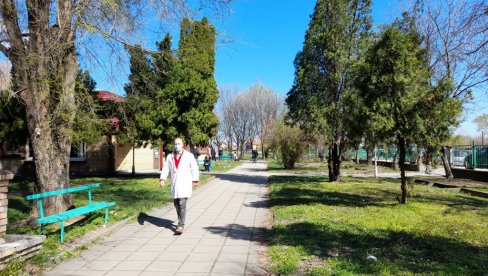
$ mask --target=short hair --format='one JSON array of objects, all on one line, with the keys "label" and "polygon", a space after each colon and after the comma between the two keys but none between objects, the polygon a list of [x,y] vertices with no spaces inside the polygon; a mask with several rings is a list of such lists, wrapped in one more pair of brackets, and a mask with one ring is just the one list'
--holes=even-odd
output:
[{"label": "short hair", "polygon": [[179,140],[180,141],[181,141],[182,144],[184,144],[184,140],[183,139],[178,137],[179,138],[175,138],[174,142],[177,143],[175,142]]}]

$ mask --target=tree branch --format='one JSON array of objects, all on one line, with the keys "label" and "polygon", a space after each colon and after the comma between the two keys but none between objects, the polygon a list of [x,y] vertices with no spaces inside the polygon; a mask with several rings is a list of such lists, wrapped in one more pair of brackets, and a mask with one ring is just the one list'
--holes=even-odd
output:
[{"label": "tree branch", "polygon": [[3,19],[8,39],[8,41],[11,45],[10,50],[17,52],[20,56],[24,49],[24,44],[22,38],[22,33],[18,24],[18,19],[17,10],[13,0],[2,0],[0,3],[0,13]]},{"label": "tree branch", "polygon": [[5,56],[9,57],[10,48],[8,48],[2,44],[1,44],[2,42],[0,41],[0,52],[2,52]]}]

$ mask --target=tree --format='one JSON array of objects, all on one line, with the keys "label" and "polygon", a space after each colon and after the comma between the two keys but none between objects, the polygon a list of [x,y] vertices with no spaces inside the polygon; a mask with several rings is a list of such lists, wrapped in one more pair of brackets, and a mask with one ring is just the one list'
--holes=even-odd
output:
[{"label": "tree", "polygon": [[[115,42],[129,44],[126,39],[131,37],[128,32],[137,30],[139,26],[145,26],[138,20],[144,20],[147,13],[162,15],[163,19],[168,17],[176,11],[186,13],[186,1],[127,1],[123,0],[111,1],[71,0],[27,0],[23,1],[3,0],[0,3],[0,50],[12,64],[12,81],[17,88],[14,93],[20,95],[21,102],[25,107],[27,126],[34,153],[34,163],[36,170],[35,192],[37,193],[69,187],[69,155],[72,139],[71,131],[75,118],[76,106],[75,93],[76,77],[78,69],[77,48],[84,42],[89,43],[86,37],[100,35],[99,39],[106,43]],[[66,196],[49,197],[44,204],[46,215],[63,211],[70,205],[70,198]],[[217,9],[230,1],[210,1]],[[37,204],[33,204],[33,214],[37,215]],[[78,36],[81,32],[87,36]]]},{"label": "tree", "polygon": [[421,36],[416,32],[409,19],[403,20],[398,20],[393,26],[389,26],[383,31],[379,40],[367,51],[364,63],[358,75],[357,86],[368,110],[367,115],[373,123],[371,127],[380,139],[393,138],[398,146],[399,154],[399,164],[401,172],[401,185],[402,195],[399,201],[404,204],[407,202],[407,194],[405,168],[405,159],[408,145],[414,144],[430,147],[436,145],[440,141],[449,137],[452,126],[456,124],[460,109],[460,102],[450,97],[452,83],[448,80],[444,80],[434,86],[430,84],[431,71],[429,69],[426,49],[421,47],[422,41]]},{"label": "tree", "polygon": [[488,114],[483,114],[481,115],[480,115],[476,118],[475,118],[473,122],[477,125],[478,132],[479,131],[484,132],[488,132]]},{"label": "tree", "polygon": [[207,18],[204,18],[200,21],[194,21],[186,18],[181,21],[181,29],[177,57],[177,61],[174,68],[172,79],[162,93],[166,97],[170,97],[175,101],[175,105],[177,117],[171,125],[176,126],[177,133],[185,138],[185,140],[190,146],[208,144],[210,138],[214,136],[217,132],[218,120],[213,111],[218,98],[218,90],[214,76],[215,64],[215,42],[216,36],[215,27],[210,24]]},{"label": "tree", "polygon": [[216,107],[217,115],[219,119],[220,123],[219,130],[225,138],[227,142],[227,148],[232,152],[234,138],[235,138],[233,130],[234,125],[233,116],[234,100],[239,91],[239,87],[230,87],[221,87],[219,90],[219,97],[218,102]]},{"label": "tree", "polygon": [[302,130],[296,127],[287,126],[282,122],[274,125],[270,138],[271,142],[271,147],[273,150],[273,152],[278,152],[285,169],[293,169],[303,153],[304,153],[307,144],[304,143],[305,135]]},{"label": "tree", "polygon": [[429,66],[433,71],[432,79],[434,82],[448,78],[453,80],[453,85],[450,96],[467,102],[472,99],[471,93],[473,89],[481,87],[488,81],[488,29],[486,23],[488,19],[488,3],[484,0],[465,1],[447,0],[430,0],[426,1],[416,1],[404,12],[410,14],[415,23],[417,29],[424,38],[424,44],[428,51]]},{"label": "tree", "polygon": [[346,135],[344,125],[344,97],[352,88],[352,69],[367,45],[370,36],[371,20],[370,11],[371,1],[367,0],[358,1],[354,0],[336,0],[330,1],[318,0],[315,7],[305,38],[303,49],[295,58],[295,80],[286,100],[289,110],[289,117],[296,123],[312,132],[317,131],[324,134],[329,145],[329,154],[328,163],[330,181],[338,181],[340,176],[341,155],[345,145]]},{"label": "tree", "polygon": [[249,104],[249,108],[255,116],[255,128],[257,135],[260,138],[261,144],[262,155],[264,159],[265,144],[267,143],[272,127],[277,123],[278,117],[283,109],[283,100],[274,92],[272,88],[266,88],[259,82],[255,82],[249,89],[248,95],[250,100]]}]

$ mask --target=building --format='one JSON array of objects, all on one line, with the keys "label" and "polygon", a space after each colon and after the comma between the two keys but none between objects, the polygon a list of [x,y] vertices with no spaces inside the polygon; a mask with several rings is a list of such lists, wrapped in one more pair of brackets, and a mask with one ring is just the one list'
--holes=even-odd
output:
[{"label": "building", "polygon": [[[99,138],[96,143],[88,145],[86,143],[72,144],[70,156],[70,174],[74,176],[89,175],[109,175],[121,172],[132,172],[133,161],[135,161],[135,168],[137,172],[159,171],[162,166],[164,158],[162,148],[154,148],[149,145],[148,146],[133,149],[132,145],[122,144],[117,143],[115,135],[107,135]],[[28,143],[19,146],[2,143],[0,147],[0,170],[8,170],[16,174],[32,174],[34,171],[33,157],[33,152]],[[95,91],[99,100],[103,101],[124,102],[125,98],[108,91]],[[120,120],[114,117],[109,122],[118,130]]]}]

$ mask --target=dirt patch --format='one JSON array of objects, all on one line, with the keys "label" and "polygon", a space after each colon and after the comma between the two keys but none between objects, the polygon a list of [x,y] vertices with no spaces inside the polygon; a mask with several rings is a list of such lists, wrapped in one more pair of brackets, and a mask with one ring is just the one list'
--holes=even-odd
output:
[{"label": "dirt patch", "polygon": [[[262,270],[260,275],[275,275],[271,273],[271,262],[269,258],[268,251],[269,239],[270,231],[272,230],[273,220],[273,214],[269,209],[267,205],[265,209],[265,217],[261,223],[261,227],[262,227],[264,231],[264,235],[261,240],[258,246],[258,258],[259,266]],[[267,200],[269,197],[269,190],[266,195]]]},{"label": "dirt patch", "polygon": [[445,184],[454,185],[459,187],[472,189],[481,191],[488,192],[488,183],[484,182],[482,182],[466,179],[449,179],[442,177],[416,177],[416,179],[425,180],[425,181],[442,183]]}]

